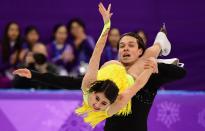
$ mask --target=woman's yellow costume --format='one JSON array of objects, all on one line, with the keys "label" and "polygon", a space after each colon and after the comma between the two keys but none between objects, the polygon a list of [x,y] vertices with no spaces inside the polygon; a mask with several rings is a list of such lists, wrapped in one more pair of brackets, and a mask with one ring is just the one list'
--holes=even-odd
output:
[{"label": "woman's yellow costume", "polygon": [[[104,80],[108,79],[113,81],[117,86],[119,89],[119,93],[122,93],[127,88],[134,84],[134,80],[133,77],[128,74],[127,73],[125,67],[121,65],[117,64],[109,64],[99,69],[101,70],[98,70],[97,80]],[[84,91],[83,94],[84,92],[83,98],[84,98],[82,107],[76,109],[76,113],[80,115],[88,114],[84,116],[84,121],[90,124],[91,124],[92,127],[94,127],[100,122],[104,120],[109,117],[111,117],[107,114],[107,110],[103,111],[98,111],[94,112],[92,108],[88,104],[88,91]],[[117,113],[116,115],[123,115],[125,116],[131,113],[131,99],[128,104]]]}]

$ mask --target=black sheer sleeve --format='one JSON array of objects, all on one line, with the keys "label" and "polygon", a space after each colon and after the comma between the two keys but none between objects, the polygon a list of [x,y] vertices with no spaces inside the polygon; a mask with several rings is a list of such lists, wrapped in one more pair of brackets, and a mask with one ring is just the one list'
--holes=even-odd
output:
[{"label": "black sheer sleeve", "polygon": [[159,73],[157,74],[152,74],[148,82],[145,86],[148,88],[160,89],[159,88],[160,86],[164,84],[178,80],[184,78],[186,74],[186,70],[184,68],[176,66],[177,65],[169,64],[159,63],[158,66]]},{"label": "black sheer sleeve", "polygon": [[81,77],[77,78],[69,76],[61,76],[50,73],[39,73],[35,71],[31,71],[32,75],[32,78],[30,78],[34,81],[37,81],[44,84],[44,85],[51,86],[56,88],[65,89],[81,89],[82,78]]}]

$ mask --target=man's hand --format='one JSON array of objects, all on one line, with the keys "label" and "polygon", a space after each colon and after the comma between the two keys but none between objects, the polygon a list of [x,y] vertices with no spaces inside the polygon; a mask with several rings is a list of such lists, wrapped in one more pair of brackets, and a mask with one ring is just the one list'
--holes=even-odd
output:
[{"label": "man's hand", "polygon": [[32,76],[31,71],[25,68],[23,69],[18,69],[13,72],[14,75],[18,75],[22,77],[25,77],[30,79]]}]

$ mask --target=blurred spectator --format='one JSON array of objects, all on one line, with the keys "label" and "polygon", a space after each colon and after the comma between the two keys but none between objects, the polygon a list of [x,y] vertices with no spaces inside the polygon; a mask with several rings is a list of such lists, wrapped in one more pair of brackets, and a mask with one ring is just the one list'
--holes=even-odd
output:
[{"label": "blurred spectator", "polygon": [[108,44],[107,42],[106,47],[102,55],[101,61],[101,65],[107,61],[112,60],[114,60],[118,58],[118,52],[117,45],[120,38],[120,33],[119,29],[115,28],[112,28],[109,33],[108,40]]},{"label": "blurred spectator", "polygon": [[20,29],[19,25],[15,22],[11,22],[7,24],[4,31],[2,42],[0,46],[0,84],[1,82],[0,87],[11,87],[11,85],[10,80],[14,78],[12,76],[11,74],[12,70],[16,67],[19,62],[19,61],[23,59],[20,53],[21,49],[22,42],[21,40]]},{"label": "blurred spectator", "polygon": [[[58,74],[58,70],[56,66],[52,64],[47,61],[48,55],[46,46],[42,43],[37,43],[33,46],[32,51],[33,52],[29,52],[25,59],[24,64],[21,66],[24,68],[28,68],[28,69],[36,71],[40,73],[49,73]],[[25,87],[41,88],[42,84],[40,84],[37,82],[30,82],[30,79],[24,78],[16,77],[14,81],[14,86],[17,88],[27,88]]]},{"label": "blurred spectator", "polygon": [[144,30],[140,29],[141,30],[137,30],[136,33],[142,38],[144,43],[145,43],[146,46],[147,44],[148,39],[147,35]]},{"label": "blurred spectator", "polygon": [[25,29],[24,44],[23,42],[21,54],[23,57],[24,60],[25,58],[27,54],[27,53],[31,51],[33,46],[38,42],[39,42],[40,36],[39,32],[37,28],[35,26],[31,25],[32,26],[27,26]]},{"label": "blurred spectator", "polygon": [[49,62],[48,61],[48,54],[46,46],[42,43],[37,43],[33,46],[32,51],[33,52],[29,52],[25,59],[25,63],[23,64],[27,67],[26,68],[30,69],[35,70],[41,73],[45,73],[48,72],[58,74],[58,72],[57,67],[53,64]]},{"label": "blurred spectator", "polygon": [[53,41],[48,45],[49,57],[50,58],[52,62],[61,67],[61,69],[66,69],[69,73],[71,69],[72,69],[74,57],[72,46],[66,43],[68,35],[66,26],[62,24],[59,24],[55,26],[53,30]]},{"label": "blurred spectator", "polygon": [[85,24],[79,19],[73,19],[69,21],[67,26],[69,37],[69,44],[70,42],[73,48],[75,58],[74,59],[74,67],[72,70],[78,75],[83,75],[85,72],[87,63],[88,63],[93,51],[95,43],[93,38],[90,36],[86,34],[85,28]]},{"label": "blurred spectator", "polygon": [[22,47],[25,49],[27,49],[31,51],[32,48],[34,44],[37,44],[35,43],[39,42],[40,36],[39,32],[37,28],[38,27],[36,27],[32,25],[28,26],[25,28],[25,41]]}]

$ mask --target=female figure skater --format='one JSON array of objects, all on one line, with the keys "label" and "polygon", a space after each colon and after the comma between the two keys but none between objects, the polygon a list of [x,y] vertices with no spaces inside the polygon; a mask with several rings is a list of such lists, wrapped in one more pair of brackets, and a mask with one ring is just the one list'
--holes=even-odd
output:
[{"label": "female figure skater", "polygon": [[[135,72],[127,71],[121,63],[117,61],[110,61],[104,64],[99,71],[99,64],[101,55],[107,39],[109,28],[110,30],[110,17],[113,15],[110,13],[111,7],[110,3],[107,11],[104,7],[101,2],[99,5],[99,11],[103,18],[105,24],[102,32],[100,37],[96,44],[94,51],[90,60],[87,72],[84,77],[82,82],[83,100],[83,106],[77,109],[75,113],[82,114],[86,114],[88,115],[84,118],[85,122],[90,123],[93,127],[100,122],[105,119],[115,114],[118,115],[127,115],[131,113],[131,99],[136,93],[138,91],[145,85],[149,78],[152,73],[155,72],[156,66],[151,62],[152,57],[146,60],[145,67],[144,71],[138,76],[135,75]],[[163,49],[163,45],[164,41],[157,41],[159,39],[157,35],[156,41],[159,43],[154,45],[145,52],[142,58],[147,58],[152,56],[157,57],[161,49]],[[13,73],[21,76],[25,76],[31,78],[31,73],[26,72],[26,69],[19,69]],[[143,55],[143,50],[139,50],[136,55]],[[129,54],[124,54],[125,59],[129,57]],[[129,37],[123,37],[125,41],[131,37],[127,36]],[[134,43],[137,45],[138,41],[135,39]],[[123,46],[123,43],[120,44]]]}]

